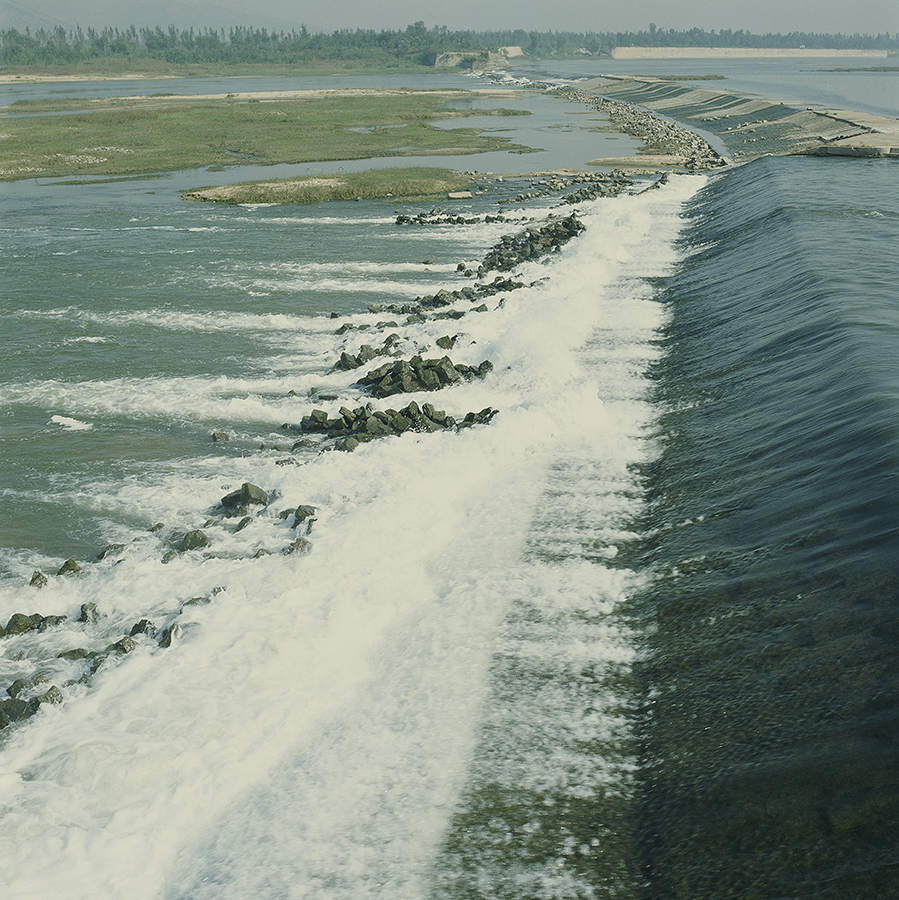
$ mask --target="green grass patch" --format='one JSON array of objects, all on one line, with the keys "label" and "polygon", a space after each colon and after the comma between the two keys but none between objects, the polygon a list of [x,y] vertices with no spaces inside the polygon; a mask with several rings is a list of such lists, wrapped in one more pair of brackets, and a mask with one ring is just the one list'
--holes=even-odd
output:
[{"label": "green grass patch", "polygon": [[183,192],[184,198],[189,200],[231,204],[275,203],[284,204],[306,204],[340,200],[356,200],[386,198],[409,200],[423,200],[446,196],[448,192],[465,190],[473,184],[472,179],[454,170],[424,167],[401,167],[385,169],[376,169],[355,173],[325,174],[301,178],[251,182],[204,188]]},{"label": "green grass patch", "polygon": [[435,128],[429,122],[485,114],[484,110],[448,109],[447,100],[466,96],[466,91],[406,92],[370,94],[334,94],[298,99],[262,99],[239,96],[210,100],[174,96],[86,100],[51,100],[25,104],[17,103],[0,112],[0,180],[40,177],[131,175],[246,163],[268,165],[422,155],[459,155],[493,151],[527,149],[504,138],[472,128],[453,129]]}]

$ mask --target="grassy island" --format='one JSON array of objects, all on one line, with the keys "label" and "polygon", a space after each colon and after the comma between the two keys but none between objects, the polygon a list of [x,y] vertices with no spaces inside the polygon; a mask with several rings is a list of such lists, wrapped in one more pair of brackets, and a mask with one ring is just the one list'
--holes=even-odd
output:
[{"label": "grassy island", "polygon": [[517,115],[521,111],[502,109],[455,109],[450,103],[474,93],[465,91],[351,90],[276,92],[197,96],[181,96],[163,93],[145,97],[20,101],[0,109],[0,181],[39,177],[132,176],[205,167],[220,168],[244,164],[265,165],[429,155],[457,155],[526,148],[476,128],[437,128],[431,122],[475,115]]},{"label": "grassy island", "polygon": [[312,203],[335,200],[356,200],[380,198],[392,198],[410,200],[445,198],[449,192],[462,191],[472,186],[472,180],[459,172],[443,168],[415,167],[377,169],[356,173],[344,173],[267,181],[258,181],[196,189],[183,193],[184,198],[188,200],[232,204],[276,203],[291,204]]}]

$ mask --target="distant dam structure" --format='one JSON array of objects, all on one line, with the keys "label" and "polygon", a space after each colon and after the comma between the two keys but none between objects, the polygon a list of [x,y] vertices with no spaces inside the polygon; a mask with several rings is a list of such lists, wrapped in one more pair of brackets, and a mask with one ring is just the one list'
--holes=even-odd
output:
[{"label": "distant dam structure", "polygon": [[621,46],[613,49],[611,54],[613,59],[703,59],[736,58],[871,58],[883,59],[888,57],[888,50],[828,49],[814,49],[800,48],[794,49],[772,48],[724,48],[702,47],[649,47]]}]

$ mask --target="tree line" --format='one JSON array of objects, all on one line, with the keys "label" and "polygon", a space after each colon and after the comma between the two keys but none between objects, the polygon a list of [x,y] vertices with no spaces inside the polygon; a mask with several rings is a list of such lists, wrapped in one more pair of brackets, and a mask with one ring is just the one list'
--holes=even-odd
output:
[{"label": "tree line", "polygon": [[450,51],[479,52],[517,45],[529,56],[539,58],[585,54],[603,56],[622,46],[685,47],[722,47],[898,50],[899,34],[852,35],[797,32],[759,35],[744,31],[691,29],[687,31],[659,28],[654,24],[640,32],[541,32],[518,30],[479,32],[450,30],[445,26],[428,27],[419,21],[402,30],[382,31],[360,29],[311,34],[305,27],[288,32],[241,26],[228,29],[129,28],[45,29],[32,30],[0,29],[0,66],[52,66],[108,60],[131,62],[154,60],[175,64],[271,64],[300,65],[331,61],[399,66],[432,64],[437,54]]}]

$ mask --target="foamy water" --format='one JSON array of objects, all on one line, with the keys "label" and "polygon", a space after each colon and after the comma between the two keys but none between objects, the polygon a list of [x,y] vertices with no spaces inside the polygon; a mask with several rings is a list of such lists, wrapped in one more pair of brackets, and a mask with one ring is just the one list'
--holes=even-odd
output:
[{"label": "foamy water", "polygon": [[[626,796],[632,762],[620,675],[634,659],[634,642],[618,613],[641,576],[613,564],[641,505],[630,467],[651,452],[643,431],[651,418],[644,375],[663,314],[646,279],[664,274],[674,260],[680,208],[701,180],[677,178],[660,190],[598,201],[580,208],[587,229],[548,264],[528,263],[515,270],[530,287],[485,299],[489,312],[411,326],[382,327],[383,315],[357,312],[340,320],[370,327],[336,336],[334,320],[322,316],[151,308],[75,315],[101,340],[86,352],[104,352],[103,334],[127,325],[196,333],[256,330],[264,374],[122,377],[71,382],[39,378],[11,386],[4,403],[51,409],[43,421],[85,439],[125,417],[226,428],[244,445],[229,455],[210,445],[107,476],[93,468],[58,491],[110,523],[110,539],[125,544],[75,578],[52,575],[47,555],[11,554],[0,590],[0,621],[19,611],[68,616],[66,624],[0,641],[0,683],[39,676],[60,687],[65,701],[4,732],[0,749],[0,857],[11,898],[413,898],[466,895],[466,864],[445,850],[488,781],[528,797]],[[399,331],[407,357],[448,333],[461,335],[450,354],[455,363],[494,362],[489,376],[419,397],[457,417],[490,406],[501,410],[488,427],[378,440],[351,453],[277,450],[278,428],[315,407],[359,406],[358,372],[328,372],[339,354]],[[378,290],[392,302],[451,283],[453,267],[444,261],[423,281],[420,266],[327,263],[311,268],[287,262],[265,277],[280,291]],[[603,846],[573,841],[541,813],[541,828],[558,830],[559,864],[550,870],[494,871],[490,848],[507,826],[496,816],[485,827],[482,879],[500,887],[517,878],[525,896],[595,896],[575,861],[602,855]],[[170,648],[141,633],[133,652],[108,658],[90,678],[87,661],[56,658],[74,647],[101,651],[146,617],[157,627],[181,626]],[[233,519],[205,524],[217,500],[247,480],[266,488],[272,502],[240,531]],[[299,533],[280,513],[301,504],[316,507],[309,553],[286,553]],[[173,534],[202,527],[211,544],[162,563]],[[464,226],[467,248],[490,246],[509,226]],[[40,593],[23,584],[37,566],[52,576]],[[578,672],[596,672],[587,716]],[[75,622],[85,603],[97,604],[97,621]],[[379,409],[406,404],[405,397],[374,402]],[[449,227],[440,233],[455,245],[461,232]],[[541,682],[515,672],[554,673]]]}]

